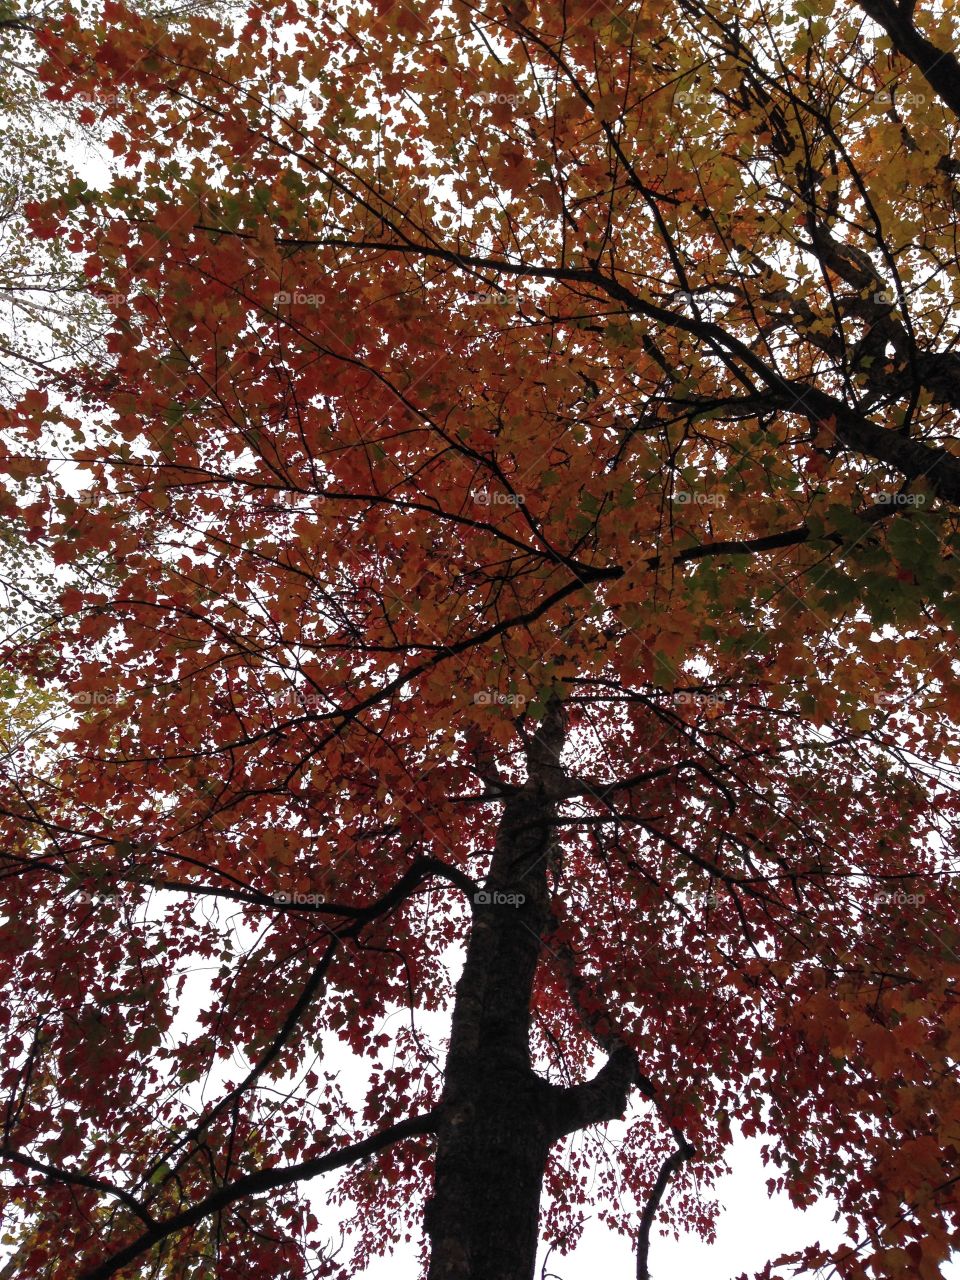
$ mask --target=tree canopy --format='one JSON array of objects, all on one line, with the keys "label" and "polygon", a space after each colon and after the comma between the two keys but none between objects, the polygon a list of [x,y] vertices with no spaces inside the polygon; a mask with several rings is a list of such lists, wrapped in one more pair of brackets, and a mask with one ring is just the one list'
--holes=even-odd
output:
[{"label": "tree canopy", "polygon": [[[713,1184],[735,1131],[763,1135],[772,1184],[801,1206],[835,1196],[848,1238],[767,1267],[766,1273],[935,1280],[960,1227],[960,912],[956,888],[960,585],[958,146],[957,6],[701,1],[258,4],[243,13],[141,13],[109,0],[35,26],[43,100],[103,135],[114,161],[102,184],[68,168],[24,207],[32,235],[77,269],[107,326],[100,353],[77,350],[8,394],[0,420],[1,510],[38,567],[19,583],[4,655],[12,686],[53,708],[42,728],[11,735],[0,774],[5,1208],[19,1275],[49,1279],[349,1276],[404,1238],[420,1246],[429,1280],[527,1280],[541,1240],[568,1250],[589,1211],[634,1238],[644,1278],[654,1220],[711,1235]],[[348,1251],[333,1256],[311,1195],[316,1184],[357,1214]],[[335,1042],[355,1056],[359,1104],[333,1068]]]}]

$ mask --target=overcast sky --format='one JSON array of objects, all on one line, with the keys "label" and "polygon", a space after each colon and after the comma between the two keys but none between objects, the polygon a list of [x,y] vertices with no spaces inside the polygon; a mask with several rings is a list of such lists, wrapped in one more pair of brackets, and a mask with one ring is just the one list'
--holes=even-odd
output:
[{"label": "overcast sky", "polygon": [[[676,1242],[672,1237],[656,1237],[651,1241],[650,1266],[652,1280],[735,1280],[745,1272],[749,1277],[782,1252],[801,1248],[818,1240],[824,1244],[842,1239],[838,1224],[832,1223],[833,1209],[825,1203],[803,1212],[794,1209],[785,1195],[767,1196],[766,1182],[772,1171],[764,1166],[760,1157],[761,1139],[739,1139],[730,1161],[733,1172],[717,1184],[717,1199],[726,1206],[719,1218],[717,1240],[711,1245],[689,1236]],[[634,1280],[636,1263],[629,1241],[610,1232],[605,1226],[589,1223],[578,1249],[566,1257],[552,1255],[547,1275],[559,1280]],[[417,1269],[411,1254],[396,1253],[393,1258],[370,1266],[364,1274],[367,1280],[416,1280]],[[942,1270],[943,1280],[960,1280],[960,1259]],[[543,1260],[542,1254],[538,1261],[537,1280]]]}]

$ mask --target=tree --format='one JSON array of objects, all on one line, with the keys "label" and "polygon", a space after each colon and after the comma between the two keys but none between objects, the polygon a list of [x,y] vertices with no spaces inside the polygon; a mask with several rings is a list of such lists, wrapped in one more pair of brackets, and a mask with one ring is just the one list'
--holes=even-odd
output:
[{"label": "tree", "polygon": [[[867,3],[854,12],[811,0],[787,12],[685,0],[603,7],[584,3],[252,7],[237,29],[200,15],[175,29],[113,3],[40,34],[51,101],[114,98],[113,185],[97,193],[76,182],[26,210],[38,238],[63,238],[112,316],[108,359],[10,403],[5,416],[5,511],[59,567],[57,607],[38,597],[29,641],[6,648],[11,670],[65,699],[62,719],[43,745],[11,753],[1,796],[6,828],[4,1158],[21,1275],[300,1276],[356,1272],[376,1249],[421,1230],[430,1280],[527,1280],[540,1237],[569,1248],[591,1202],[613,1229],[634,1234],[642,1278],[655,1216],[710,1234],[710,1189],[734,1127],[765,1135],[776,1184],[802,1206],[826,1191],[839,1199],[850,1241],[792,1261],[845,1277],[937,1276],[957,1237],[959,1141],[956,848],[958,545],[955,196],[957,113],[953,9]],[[351,1261],[332,1258],[302,1187],[334,1171],[333,1198],[361,1205]],[[338,1038],[368,1074],[361,1106],[344,1097],[322,1054]],[[196,965],[212,974],[196,1026],[176,1014]],[[58,450],[90,477],[83,504],[58,488]],[[627,1116],[614,1151],[601,1126]]]},{"label": "tree", "polygon": [[[54,375],[64,363],[95,363],[105,357],[101,344],[105,315],[101,302],[86,289],[81,264],[62,241],[32,238],[23,215],[24,204],[50,199],[63,179],[63,156],[71,154],[88,178],[97,168],[117,94],[104,84],[97,85],[95,102],[80,94],[68,100],[50,101],[36,72],[43,55],[37,47],[37,33],[55,28],[62,14],[57,0],[44,0],[36,5],[9,3],[0,7],[0,111],[5,149],[0,165],[0,384],[6,399],[33,386],[38,377]],[[200,0],[180,5],[148,4],[145,9],[157,22],[174,27],[192,13],[231,13],[229,0]]]}]

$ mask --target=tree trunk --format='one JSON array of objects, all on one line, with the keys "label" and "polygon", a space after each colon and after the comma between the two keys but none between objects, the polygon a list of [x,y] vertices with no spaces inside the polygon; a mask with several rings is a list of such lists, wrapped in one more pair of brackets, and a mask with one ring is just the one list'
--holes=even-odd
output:
[{"label": "tree trunk", "polygon": [[615,1055],[594,1080],[568,1090],[548,1084],[532,1070],[529,1045],[532,992],[544,934],[550,916],[547,867],[563,776],[558,763],[564,735],[562,709],[554,705],[529,749],[527,784],[506,799],[485,888],[476,905],[463,973],[457,987],[438,1128],[434,1194],[427,1208],[425,1224],[431,1240],[430,1280],[531,1280],[535,1268],[541,1190],[550,1144],[568,1131],[622,1113],[636,1066],[632,1053]]}]

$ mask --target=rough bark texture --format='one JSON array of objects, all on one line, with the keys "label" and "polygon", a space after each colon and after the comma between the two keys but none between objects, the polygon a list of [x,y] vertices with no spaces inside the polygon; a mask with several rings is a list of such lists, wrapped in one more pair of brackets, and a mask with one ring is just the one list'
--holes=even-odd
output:
[{"label": "rough bark texture", "polygon": [[[532,991],[549,912],[547,866],[557,805],[564,783],[558,760],[563,740],[562,709],[553,707],[528,751],[528,780],[523,788],[506,799],[484,892],[491,900],[477,902],[463,973],[457,987],[443,1097],[438,1123],[435,1187],[425,1220],[432,1246],[429,1280],[531,1280],[536,1260],[540,1196],[549,1147],[561,1134],[623,1113],[637,1067],[632,1052],[616,1053],[594,1079],[569,1090],[550,1085],[532,1070],[529,1045]],[[497,895],[522,895],[522,902],[497,901]]]}]

